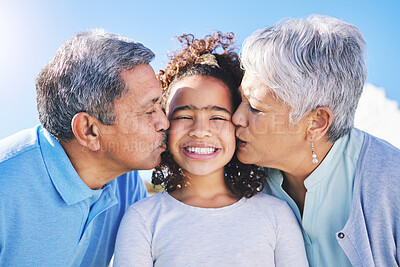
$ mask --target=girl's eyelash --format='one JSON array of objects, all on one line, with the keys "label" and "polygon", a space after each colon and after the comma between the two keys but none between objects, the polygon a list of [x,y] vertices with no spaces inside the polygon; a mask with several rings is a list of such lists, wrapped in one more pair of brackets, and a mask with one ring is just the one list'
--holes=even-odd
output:
[{"label": "girl's eyelash", "polygon": [[172,119],[172,120],[187,119],[191,119],[191,117],[187,116],[179,116]]},{"label": "girl's eyelash", "polygon": [[[176,120],[187,119],[192,119],[191,117],[187,116],[177,116],[179,117],[172,118],[172,120]],[[220,120],[227,121],[229,120],[223,117],[213,117],[209,119],[212,120]]]},{"label": "girl's eyelash", "polygon": [[222,120],[227,121],[227,119],[223,117],[214,117],[210,119],[213,120]]}]

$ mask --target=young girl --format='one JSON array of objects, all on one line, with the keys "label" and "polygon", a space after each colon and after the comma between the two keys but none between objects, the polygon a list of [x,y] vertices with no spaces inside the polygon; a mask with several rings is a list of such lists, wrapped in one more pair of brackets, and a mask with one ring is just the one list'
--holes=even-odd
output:
[{"label": "young girl", "polygon": [[[181,51],[173,53],[165,70],[160,72],[159,76],[164,88],[163,105],[170,121],[170,127],[168,137],[168,151],[163,154],[161,163],[153,173],[153,184],[163,186],[167,190],[132,205],[126,213],[121,223],[116,242],[114,266],[289,266],[308,266],[302,236],[297,222],[289,207],[282,201],[265,194],[256,194],[264,187],[265,175],[261,169],[253,165],[246,165],[239,163],[234,155],[236,146],[235,135],[235,128],[231,121],[231,117],[240,101],[238,90],[243,75],[240,66],[237,55],[233,48],[233,34],[223,34],[217,32],[202,39],[196,39],[191,35],[184,35],[178,38],[183,45]],[[217,48],[223,51],[217,53]]]}]

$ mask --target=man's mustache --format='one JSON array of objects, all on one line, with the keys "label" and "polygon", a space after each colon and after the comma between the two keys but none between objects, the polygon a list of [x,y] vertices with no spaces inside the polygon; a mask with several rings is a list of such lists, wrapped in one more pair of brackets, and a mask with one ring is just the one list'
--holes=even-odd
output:
[{"label": "man's mustache", "polygon": [[162,130],[163,135],[162,138],[161,145],[159,146],[164,146],[162,145],[167,144],[168,139],[167,130]]}]

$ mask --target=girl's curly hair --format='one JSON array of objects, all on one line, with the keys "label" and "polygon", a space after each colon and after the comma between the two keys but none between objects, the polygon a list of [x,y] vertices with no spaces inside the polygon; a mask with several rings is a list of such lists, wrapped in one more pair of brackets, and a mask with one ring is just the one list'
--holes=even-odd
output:
[{"label": "girl's curly hair", "polygon": [[[213,77],[223,82],[228,86],[231,94],[231,98],[234,110],[237,108],[240,103],[239,87],[243,76],[243,72],[240,66],[239,59],[234,47],[235,37],[233,33],[222,34],[221,32],[216,32],[206,36],[202,39],[196,39],[192,34],[187,34],[177,37],[182,46],[181,51],[176,51],[169,55],[170,60],[165,69],[159,71],[158,76],[163,88],[163,93],[162,106],[165,109],[171,96],[173,84],[186,77],[193,76],[200,76]],[[225,167],[225,183],[229,190],[237,196],[249,198],[262,190],[265,184],[266,174],[262,168],[255,165],[240,164],[235,155]],[[169,193],[184,185],[184,175],[180,167],[174,160],[168,149],[161,156],[161,163],[153,170],[152,181],[153,185],[162,185]],[[196,59],[205,54],[212,54],[216,59],[218,66],[204,64],[196,64]]]}]

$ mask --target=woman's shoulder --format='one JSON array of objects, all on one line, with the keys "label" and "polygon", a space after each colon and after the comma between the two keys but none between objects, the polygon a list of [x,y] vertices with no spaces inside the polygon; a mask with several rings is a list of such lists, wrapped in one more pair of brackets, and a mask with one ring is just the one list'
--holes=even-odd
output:
[{"label": "woman's shoulder", "polygon": [[380,187],[397,188],[399,187],[394,186],[400,184],[400,150],[384,140],[378,138],[364,132],[365,137],[363,146],[357,168],[359,176],[367,177],[360,181],[364,184],[370,185],[373,190],[381,189]]}]

